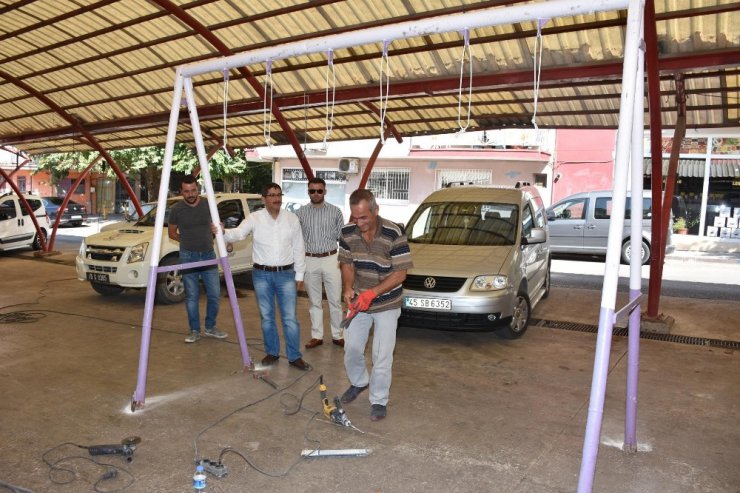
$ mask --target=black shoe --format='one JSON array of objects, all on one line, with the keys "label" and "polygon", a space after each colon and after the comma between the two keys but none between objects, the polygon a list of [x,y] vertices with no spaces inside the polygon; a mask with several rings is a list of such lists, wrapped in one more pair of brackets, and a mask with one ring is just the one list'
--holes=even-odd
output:
[{"label": "black shoe", "polygon": [[351,402],[355,400],[360,393],[368,389],[368,385],[360,387],[355,386],[351,385],[344,393],[341,398],[341,402],[346,404]]},{"label": "black shoe", "polygon": [[312,366],[300,358],[297,359],[289,362],[290,365],[300,370],[304,371],[308,371],[312,370]]},{"label": "black shoe", "polygon": [[278,356],[267,354],[261,361],[262,365],[269,366],[275,364],[279,360],[279,356]]},{"label": "black shoe", "polygon": [[386,417],[386,406],[378,404],[372,404],[371,408],[370,417],[371,421],[380,421]]}]

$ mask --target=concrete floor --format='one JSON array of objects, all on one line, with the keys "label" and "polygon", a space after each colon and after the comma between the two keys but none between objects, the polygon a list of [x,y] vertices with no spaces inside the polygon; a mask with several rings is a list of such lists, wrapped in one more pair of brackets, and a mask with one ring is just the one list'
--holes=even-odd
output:
[{"label": "concrete floor", "polygon": [[[225,299],[218,324],[231,335],[227,342],[210,340],[184,345],[186,319],[183,305],[155,307],[145,408],[132,414],[128,408],[135,386],[145,293],[135,292],[104,299],[75,278],[70,264],[3,256],[0,301],[0,374],[2,378],[0,480],[35,491],[88,492],[106,470],[81,458],[63,462],[77,474],[68,485],[53,484],[41,454],[65,441],[86,445],[113,443],[133,434],[142,438],[130,465],[114,455],[101,460],[126,468],[136,480],[127,492],[190,492],[194,455],[216,460],[221,450],[230,446],[257,466],[277,476],[292,467],[304,448],[365,448],[372,450],[368,457],[313,459],[299,462],[284,478],[259,474],[233,452],[223,456],[230,473],[226,479],[209,478],[209,492],[283,491],[318,492],[567,492],[576,490],[590,389],[595,335],[532,326],[521,340],[504,341],[488,333],[455,333],[405,329],[399,330],[388,418],[376,423],[369,421],[367,393],[346,408],[350,419],[364,434],[325,423],[315,383],[322,373],[332,396],[347,388],[341,349],[328,343],[303,355],[316,369],[306,374],[289,367],[283,357],[270,376],[281,387],[280,393],[243,371],[231,311]],[[614,337],[594,492],[740,492],[740,360],[738,351],[651,341],[642,341],[638,433],[641,452],[633,456],[622,453],[627,338]],[[662,309],[674,316],[683,333],[702,331],[706,325],[723,328],[711,334],[739,341],[740,302],[716,302],[664,299]],[[596,324],[600,292],[556,289],[533,313],[538,318]],[[245,289],[239,301],[253,359],[263,357],[254,293]],[[51,463],[67,455],[86,457],[86,451],[66,445],[46,455]],[[298,299],[304,342],[310,337],[306,298]],[[112,491],[127,484],[122,474],[97,486],[102,491]],[[307,390],[300,413],[285,415]],[[54,473],[57,482],[71,477]]]}]

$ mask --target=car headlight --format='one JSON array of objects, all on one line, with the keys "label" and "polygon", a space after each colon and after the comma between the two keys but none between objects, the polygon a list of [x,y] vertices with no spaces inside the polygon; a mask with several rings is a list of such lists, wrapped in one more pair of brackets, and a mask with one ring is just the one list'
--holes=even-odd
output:
[{"label": "car headlight", "polygon": [[146,242],[133,246],[129,255],[127,263],[142,262],[146,259],[145,258],[149,243]]},{"label": "car headlight", "polygon": [[483,276],[478,276],[474,279],[471,287],[471,291],[488,291],[505,289],[508,284],[508,280],[507,276],[499,275],[481,275]]}]

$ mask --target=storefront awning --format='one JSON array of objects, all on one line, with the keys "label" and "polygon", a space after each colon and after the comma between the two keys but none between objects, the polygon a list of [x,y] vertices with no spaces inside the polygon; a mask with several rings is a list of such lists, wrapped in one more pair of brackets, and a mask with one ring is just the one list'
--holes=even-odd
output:
[{"label": "storefront awning", "polygon": [[[713,159],[710,164],[710,177],[740,177],[740,159]],[[678,176],[683,177],[704,177],[705,163],[705,159],[679,159],[677,171]],[[650,157],[644,158],[644,174],[651,175],[652,169]],[[664,157],[663,161],[662,172],[663,176],[667,175],[669,164],[669,159]]]}]

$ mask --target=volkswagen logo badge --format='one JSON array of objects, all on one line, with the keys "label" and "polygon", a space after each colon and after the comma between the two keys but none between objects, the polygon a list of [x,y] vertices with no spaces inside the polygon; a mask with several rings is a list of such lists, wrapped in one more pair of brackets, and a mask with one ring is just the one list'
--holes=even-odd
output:
[{"label": "volkswagen logo badge", "polygon": [[427,277],[424,281],[424,287],[428,289],[433,289],[436,285],[436,279],[432,277]]}]

